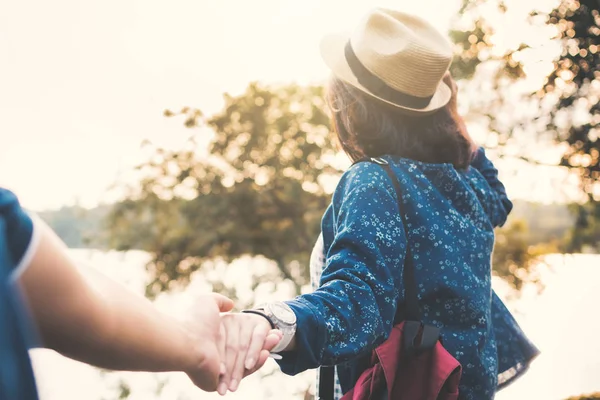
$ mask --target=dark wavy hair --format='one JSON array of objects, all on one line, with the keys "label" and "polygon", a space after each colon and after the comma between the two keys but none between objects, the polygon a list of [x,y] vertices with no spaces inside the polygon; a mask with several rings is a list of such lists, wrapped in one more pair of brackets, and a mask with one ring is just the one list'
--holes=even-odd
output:
[{"label": "dark wavy hair", "polygon": [[380,101],[333,76],[328,87],[327,100],[333,115],[334,128],[342,148],[353,162],[366,157],[378,157],[384,155],[393,155],[429,163],[450,163],[461,170],[467,168],[472,158],[471,144],[462,133],[464,126],[456,111],[455,92],[449,104],[434,113],[424,116],[407,115],[399,109]]}]

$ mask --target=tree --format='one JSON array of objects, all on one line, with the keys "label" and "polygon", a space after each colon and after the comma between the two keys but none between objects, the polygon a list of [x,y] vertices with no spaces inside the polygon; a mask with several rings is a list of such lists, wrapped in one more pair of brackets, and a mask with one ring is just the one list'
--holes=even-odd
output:
[{"label": "tree", "polygon": [[[555,29],[555,38],[561,45],[562,52],[557,54],[553,69],[535,94],[549,97],[553,107],[540,109],[535,122],[545,122],[545,130],[542,134],[553,138],[556,143],[566,144],[567,148],[559,165],[576,169],[582,176],[582,189],[588,194],[592,194],[594,185],[600,175],[598,132],[600,124],[600,71],[596,70],[600,62],[600,2],[596,0],[561,0],[556,8],[549,10],[532,10],[528,23],[541,29],[544,25]],[[500,91],[500,85],[513,86],[526,75],[523,63],[524,54],[532,48],[532,43],[540,40],[535,37],[522,36],[520,45],[505,48],[497,52],[493,39],[498,27],[488,20],[491,15],[507,13],[507,5],[501,0],[463,0],[451,37],[456,44],[456,55],[452,68],[453,74],[459,79],[473,79],[478,68],[486,64],[494,64],[496,92]],[[483,112],[492,119],[493,115]],[[551,115],[544,115],[548,110]],[[528,99],[522,98],[523,103]]]},{"label": "tree", "polygon": [[[555,33],[553,40],[560,44],[552,69],[547,77],[532,91],[510,96],[511,91],[523,83],[523,78],[527,75],[522,61],[532,49],[538,37],[523,35],[521,43],[498,52],[493,40],[498,26],[489,21],[490,17],[507,13],[507,6],[500,0],[464,0],[455,27],[451,34],[458,46],[452,72],[459,78],[467,78],[468,85],[481,86],[482,82],[477,73],[483,70],[484,80],[491,76],[494,88],[488,100],[476,99],[474,107],[470,107],[469,112],[472,118],[483,122],[498,144],[500,157],[510,155],[533,164],[544,164],[537,157],[541,141],[551,146],[560,146],[565,150],[555,165],[568,169],[579,176],[581,193],[588,201],[572,208],[576,218],[566,251],[578,251],[587,245],[598,249],[600,242],[600,213],[598,179],[600,175],[600,104],[600,72],[597,68],[600,63],[600,3],[596,0],[562,0],[551,10],[531,10],[529,25],[538,27],[541,36],[544,28],[551,28]],[[511,115],[508,124],[506,118],[497,117]]]},{"label": "tree", "polygon": [[561,159],[560,164],[576,171],[579,175],[583,193],[588,197],[588,202],[575,208],[577,216],[576,223],[570,234],[570,250],[581,250],[583,246],[590,245],[598,250],[600,243],[600,189],[598,185],[600,174],[600,113],[600,72],[597,67],[600,63],[600,2],[596,0],[565,0],[549,14],[548,23],[556,25],[558,32],[558,39],[563,43],[563,51],[545,87],[547,93],[554,92],[559,99],[552,113],[552,121],[548,126],[555,134],[558,141],[566,144],[566,150]]},{"label": "tree", "polygon": [[[515,98],[522,102],[535,100],[525,96],[522,92],[515,92],[516,83],[527,77],[519,56],[530,47],[527,37],[523,37],[521,43],[516,43],[511,46],[498,46],[494,40],[502,23],[491,19],[506,15],[507,7],[502,0],[464,0],[455,18],[449,34],[455,46],[455,54],[451,69],[452,74],[462,88],[459,101],[465,108],[467,118],[481,126],[499,147],[509,144],[520,130],[516,127],[526,124],[527,116],[516,112]],[[511,115],[506,119],[504,115]],[[518,156],[524,157],[523,153]]]},{"label": "tree", "polygon": [[[537,159],[538,146],[531,146],[532,138],[539,142],[545,140],[546,145],[553,146],[557,143],[549,132],[548,125],[552,119],[543,117],[549,113],[553,104],[543,97],[542,79],[532,95],[530,87],[523,87],[528,78],[523,61],[535,45],[536,37],[521,36],[519,41],[503,45],[498,43],[508,25],[505,20],[510,10],[502,0],[464,0],[449,34],[455,44],[455,56],[450,70],[462,89],[459,100],[470,124],[486,132],[487,145],[493,147],[497,156],[535,165],[544,163]],[[546,242],[532,240],[539,232],[530,232],[524,219],[513,219],[506,227],[497,230],[495,247],[493,255],[493,272],[519,291],[526,282],[540,283],[535,266],[543,260],[543,255],[560,249],[561,241],[556,239]],[[530,16],[529,24],[543,29],[547,22],[537,12]],[[568,227],[559,235],[564,236]]]},{"label": "tree", "polygon": [[[227,262],[247,254],[264,257],[275,262],[278,274],[263,279],[294,281],[297,294],[308,279],[308,256],[319,231],[319,221],[330,197],[326,188],[327,177],[334,181],[340,172],[331,166],[335,153],[323,97],[323,89],[319,87],[302,88],[297,86],[271,87],[251,84],[243,95],[235,97],[225,95],[225,107],[216,115],[206,118],[200,110],[187,107],[177,112],[165,111],[166,117],[183,117],[185,126],[198,131],[192,138],[187,149],[174,151],[156,148],[152,159],[138,168],[141,175],[140,185],[130,188],[127,199],[116,206],[109,218],[114,247],[121,250],[135,248],[149,251],[154,257],[148,268],[151,278],[147,293],[154,295],[179,283],[186,283],[194,271],[209,265],[208,260],[220,259]],[[498,55],[483,56],[490,47],[490,26],[478,12],[485,2],[466,0],[463,12],[469,18],[459,18],[456,27],[471,23],[472,27],[456,29],[451,33],[459,43],[453,72],[457,77],[472,78],[480,62],[507,62],[497,67],[496,77],[503,87],[508,86],[505,76],[516,78],[521,76],[520,64],[510,63],[517,48]],[[207,153],[199,152],[197,144],[211,135]],[[491,130],[499,135],[501,131],[490,117]],[[487,107],[491,108],[503,96],[497,95]],[[217,281],[217,289],[226,290]],[[494,5],[502,10],[502,2]]]},{"label": "tree", "polygon": [[320,231],[320,218],[329,201],[330,195],[326,189],[326,178],[340,173],[331,164],[335,154],[329,131],[329,119],[325,111],[322,88],[297,86],[267,87],[252,83],[242,95],[235,97],[225,95],[225,106],[221,112],[207,119],[198,109],[184,108],[179,112],[165,111],[167,117],[183,116],[187,127],[212,132],[207,154],[201,156],[195,143],[202,138],[195,134],[190,141],[190,147],[182,151],[173,151],[157,148],[152,159],[137,168],[143,177],[139,186],[129,188],[128,200],[116,205],[109,218],[114,244],[120,250],[136,248],[148,251],[155,257],[148,267],[152,279],[147,292],[153,295],[176,284],[188,282],[191,274],[208,261],[215,258],[230,261],[247,254],[264,257],[275,262],[278,268],[278,275],[266,279],[292,281],[298,292],[308,279],[307,267],[310,250]]},{"label": "tree", "polygon": [[[215,258],[228,262],[243,255],[261,255],[274,262],[278,273],[266,279],[293,281],[298,293],[307,280],[308,255],[319,230],[319,219],[328,203],[327,178],[334,178],[340,173],[330,164],[336,155],[329,134],[329,124],[320,86],[304,88],[296,86],[267,87],[252,83],[243,95],[235,97],[226,95],[224,109],[215,116],[205,117],[201,110],[186,107],[178,112],[166,111],[165,116],[183,118],[186,126],[199,132],[191,138],[187,149],[174,151],[156,148],[152,159],[138,168],[141,175],[140,184],[131,188],[126,200],[116,206],[109,218],[114,246],[122,250],[133,248],[148,250],[154,257],[148,267],[151,277],[148,294],[154,294],[189,280],[191,274]],[[501,156],[508,157],[507,147],[520,150],[511,156],[537,164],[536,150],[518,144],[542,136],[550,139],[550,144],[568,140],[552,131],[557,113],[544,113],[548,106],[542,95],[553,92],[550,100],[559,98],[551,87],[563,75],[558,68],[569,64],[561,58],[557,63],[557,68],[543,87],[541,82],[535,96],[523,91],[514,94],[512,89],[527,76],[522,60],[534,40],[525,36],[520,41],[499,49],[494,41],[496,30],[491,17],[507,13],[507,6],[501,1],[464,0],[451,34],[457,46],[452,71],[468,94],[459,99],[468,110],[468,118],[478,123],[493,137]],[[499,233],[499,242],[510,246],[504,249],[498,247],[497,254],[505,254],[506,260],[496,257],[495,267],[499,274],[520,288],[521,278],[513,277],[536,262],[541,248],[534,249],[535,256],[525,257],[533,249],[517,245],[523,228],[518,223]],[[574,18],[575,2],[551,13],[532,13],[530,23],[534,25],[551,24],[568,27],[570,22],[551,18],[562,12],[565,18]],[[588,242],[598,235],[598,228],[580,215],[580,224],[588,223],[585,237],[579,233],[573,243]],[[197,143],[209,139],[208,152],[199,151]],[[574,83],[575,87],[586,86],[583,79]],[[593,53],[593,43],[588,43],[588,55]],[[581,168],[576,165],[563,163],[564,167]],[[523,108],[528,108],[530,113],[516,113]],[[583,18],[588,25],[596,19]],[[579,35],[567,29],[565,35]]]},{"label": "tree", "polygon": [[549,127],[555,132],[557,140],[566,143],[568,147],[561,160],[561,165],[577,169],[581,173],[583,191],[589,195],[591,200],[598,200],[600,196],[594,194],[594,188],[600,175],[600,143],[597,139],[600,135],[600,72],[597,68],[600,63],[600,2],[596,0],[565,0],[549,14],[548,23],[557,26],[558,38],[563,43],[563,51],[556,64],[556,68],[549,77],[545,87],[545,92],[556,92],[559,100],[553,113],[553,120]]},{"label": "tree", "polygon": [[[115,206],[110,215],[113,244],[118,250],[143,249],[154,255],[148,267],[151,278],[147,294],[152,296],[179,283],[187,284],[192,273],[203,267],[210,268],[210,260],[217,259],[229,262],[244,255],[263,256],[276,263],[276,275],[256,277],[251,287],[256,287],[261,280],[294,282],[296,294],[308,280],[308,256],[319,232],[320,219],[330,199],[325,183],[327,177],[336,179],[340,172],[329,164],[335,153],[332,143],[321,88],[302,88],[294,86],[269,88],[253,84],[240,97],[227,96],[224,110],[207,119],[199,110],[187,108],[177,113],[166,111],[168,117],[184,116],[184,124],[192,129],[209,127],[213,133],[208,149],[208,155],[201,156],[194,143],[201,138],[194,136],[188,149],[173,152],[156,147],[153,158],[138,168],[143,177],[139,186],[130,188],[129,198]],[[527,273],[539,261],[542,254],[556,248],[533,241],[524,222],[518,222],[499,231],[494,260],[494,272],[518,290],[529,279]],[[236,292],[214,279],[214,288],[236,298]]]}]

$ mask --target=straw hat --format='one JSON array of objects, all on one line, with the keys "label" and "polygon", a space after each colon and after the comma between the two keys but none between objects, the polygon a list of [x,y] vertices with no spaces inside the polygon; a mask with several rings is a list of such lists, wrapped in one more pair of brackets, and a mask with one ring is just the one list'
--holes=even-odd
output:
[{"label": "straw hat", "polygon": [[445,106],[451,98],[451,90],[442,80],[450,65],[453,55],[452,46],[448,39],[433,26],[421,18],[404,13],[385,9],[378,8],[371,11],[351,35],[331,35],[324,38],[321,43],[321,55],[334,75],[362,91],[384,102],[404,110],[409,114],[424,115],[429,114]]}]

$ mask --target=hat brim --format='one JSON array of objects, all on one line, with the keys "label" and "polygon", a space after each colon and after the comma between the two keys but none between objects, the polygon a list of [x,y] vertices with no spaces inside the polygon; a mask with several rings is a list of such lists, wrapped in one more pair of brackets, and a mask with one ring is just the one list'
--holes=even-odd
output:
[{"label": "hat brim", "polygon": [[329,35],[322,39],[320,47],[321,56],[334,75],[349,84],[375,98],[385,103],[403,110],[408,114],[415,115],[425,115],[433,113],[446,105],[449,101],[451,97],[451,90],[442,80],[427,107],[420,109],[412,108],[386,100],[376,95],[360,84],[347,63],[344,50],[349,37],[346,35]]}]

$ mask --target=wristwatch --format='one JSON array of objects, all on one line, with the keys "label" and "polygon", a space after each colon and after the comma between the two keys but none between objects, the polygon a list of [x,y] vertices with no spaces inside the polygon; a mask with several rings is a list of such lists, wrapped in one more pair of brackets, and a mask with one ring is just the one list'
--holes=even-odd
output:
[{"label": "wristwatch", "polygon": [[273,302],[257,307],[260,310],[272,321],[276,328],[282,332],[283,336],[280,342],[270,351],[273,353],[278,353],[284,350],[290,343],[296,332],[296,323],[297,321],[296,316],[292,309],[284,302]]}]

